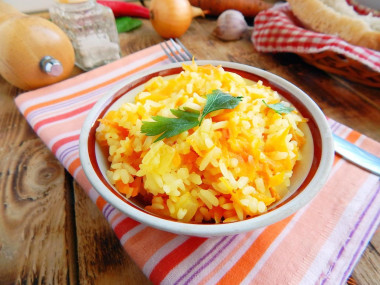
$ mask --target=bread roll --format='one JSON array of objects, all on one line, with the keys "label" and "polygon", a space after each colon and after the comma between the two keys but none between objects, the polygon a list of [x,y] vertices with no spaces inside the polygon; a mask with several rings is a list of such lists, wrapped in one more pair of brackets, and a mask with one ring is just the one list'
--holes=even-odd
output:
[{"label": "bread roll", "polygon": [[287,0],[290,5],[293,12],[306,28],[319,32],[338,36],[349,43],[354,45],[361,46],[376,50],[380,50],[380,17],[376,17],[372,15],[361,15],[356,12],[353,7],[347,4],[346,0]]}]

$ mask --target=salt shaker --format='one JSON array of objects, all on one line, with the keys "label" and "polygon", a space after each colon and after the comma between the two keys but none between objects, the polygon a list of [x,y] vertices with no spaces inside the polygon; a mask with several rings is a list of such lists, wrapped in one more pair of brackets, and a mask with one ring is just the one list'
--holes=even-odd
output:
[{"label": "salt shaker", "polygon": [[57,25],[67,34],[71,41],[75,51],[75,58],[77,66],[86,71],[111,62],[120,58],[120,50],[118,34],[113,13],[111,9],[99,4],[94,0],[55,0],[54,4],[49,9],[50,17],[53,22]]}]

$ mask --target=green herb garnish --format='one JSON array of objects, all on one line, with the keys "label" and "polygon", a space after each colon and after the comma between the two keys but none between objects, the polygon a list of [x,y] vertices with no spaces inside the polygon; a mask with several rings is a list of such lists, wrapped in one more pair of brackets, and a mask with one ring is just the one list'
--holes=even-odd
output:
[{"label": "green herb garnish", "polygon": [[141,132],[146,134],[148,136],[153,136],[161,134],[155,141],[155,142],[165,138],[168,138],[177,135],[194,127],[199,124],[198,118],[200,114],[200,112],[194,110],[194,111],[175,109],[170,109],[171,113],[177,117],[175,118],[171,118],[160,116],[153,116],[152,118],[155,122],[144,121],[141,128]]},{"label": "green herb garnish", "polygon": [[214,111],[222,109],[234,109],[240,102],[242,98],[241,96],[237,97],[231,96],[230,94],[222,92],[221,90],[213,90],[211,94],[206,95],[207,99],[206,104],[202,113],[199,124],[200,125],[206,115]]},{"label": "green herb garnish", "polygon": [[238,105],[242,98],[243,97],[235,97],[227,93],[225,93],[219,90],[213,90],[211,94],[206,95],[207,99],[206,104],[202,113],[191,108],[177,109],[170,109],[171,112],[176,118],[171,118],[160,116],[152,116],[153,122],[147,121],[142,122],[141,132],[149,136],[161,135],[154,141],[156,142],[162,139],[172,137],[199,125],[200,125],[206,115],[214,111],[224,109],[233,109]]},{"label": "green herb garnish", "polygon": [[268,104],[263,100],[262,100],[265,105],[269,108],[273,110],[277,113],[280,114],[284,114],[292,112],[294,109],[293,107],[287,106],[286,106],[282,103]]},{"label": "green herb garnish", "polygon": [[135,29],[140,27],[142,25],[142,21],[141,20],[129,17],[120,17],[116,19],[116,25],[118,33],[128,32]]}]

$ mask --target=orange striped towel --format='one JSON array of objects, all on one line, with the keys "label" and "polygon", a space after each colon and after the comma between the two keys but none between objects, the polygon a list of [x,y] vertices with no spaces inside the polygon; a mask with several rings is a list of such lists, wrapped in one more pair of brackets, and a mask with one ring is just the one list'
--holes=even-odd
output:
[{"label": "orange striped towel", "polygon": [[[145,226],[124,215],[103,200],[91,186],[83,173],[79,159],[78,142],[81,126],[88,112],[97,100],[122,79],[139,71],[170,62],[158,44],[105,66],[53,85],[19,95],[16,99],[17,105],[35,131],[83,188],[103,213],[128,253],[155,284],[249,284],[340,284],[345,282],[378,225],[380,218],[380,185],[378,177],[355,166],[337,156],[329,180],[323,189],[311,203],[290,217],[270,226],[243,234],[209,239],[176,235]],[[380,144],[330,119],[332,131],[380,157]]]}]

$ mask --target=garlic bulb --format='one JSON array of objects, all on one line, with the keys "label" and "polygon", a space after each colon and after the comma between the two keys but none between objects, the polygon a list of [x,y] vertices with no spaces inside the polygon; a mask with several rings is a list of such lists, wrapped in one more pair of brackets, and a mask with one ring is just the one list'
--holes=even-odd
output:
[{"label": "garlic bulb", "polygon": [[244,34],[248,27],[243,15],[240,11],[229,9],[220,14],[217,20],[217,26],[212,33],[217,37],[223,40],[228,41],[237,40],[241,38]]}]

